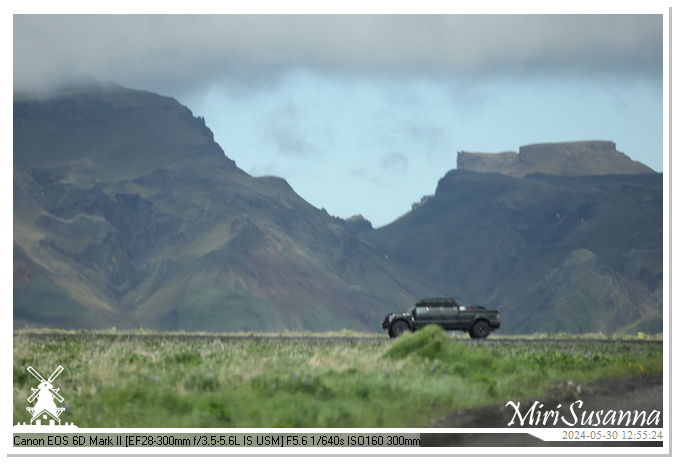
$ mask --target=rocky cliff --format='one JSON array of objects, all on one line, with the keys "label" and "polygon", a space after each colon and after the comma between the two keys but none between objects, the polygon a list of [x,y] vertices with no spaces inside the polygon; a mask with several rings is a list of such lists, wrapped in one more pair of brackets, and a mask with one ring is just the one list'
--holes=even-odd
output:
[{"label": "rocky cliff", "polygon": [[581,142],[535,144],[520,147],[518,153],[510,151],[498,153],[458,152],[457,169],[462,171],[495,173],[517,177],[523,177],[529,174],[538,173],[559,176],[581,176],[615,174],[634,174],[651,173],[655,171],[640,163],[632,160],[626,155],[616,150],[615,143],[608,141],[585,141]]}]

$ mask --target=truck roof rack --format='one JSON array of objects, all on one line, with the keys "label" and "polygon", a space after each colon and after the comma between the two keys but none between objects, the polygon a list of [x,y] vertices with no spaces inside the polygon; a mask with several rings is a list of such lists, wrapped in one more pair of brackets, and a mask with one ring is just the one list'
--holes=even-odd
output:
[{"label": "truck roof rack", "polygon": [[451,297],[445,298],[433,298],[423,299],[414,305],[420,307],[429,306],[457,306],[455,299]]}]

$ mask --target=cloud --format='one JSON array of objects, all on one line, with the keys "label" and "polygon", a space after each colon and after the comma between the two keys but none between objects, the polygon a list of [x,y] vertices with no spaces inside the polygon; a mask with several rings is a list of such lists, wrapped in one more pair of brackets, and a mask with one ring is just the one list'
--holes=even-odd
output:
[{"label": "cloud", "polygon": [[466,82],[452,87],[450,91],[450,96],[456,107],[460,108],[468,116],[475,117],[485,108],[498,103],[498,96],[492,92],[471,83]]},{"label": "cloud", "polygon": [[519,75],[535,72],[609,72],[656,76],[662,74],[662,15],[207,15],[14,15],[14,90],[47,87],[77,77],[86,76],[134,87],[162,90],[209,84],[225,80],[243,85],[268,85],[277,74],[296,67],[326,72],[336,71],[377,73],[391,75],[420,75],[425,74],[469,77],[507,73]]},{"label": "cloud", "polygon": [[444,126],[425,120],[423,121],[420,120],[416,121],[408,121],[403,129],[404,134],[410,139],[416,142],[427,151],[428,157],[434,154],[448,149],[449,145],[447,131]]},{"label": "cloud", "polygon": [[380,182],[379,178],[374,175],[367,170],[363,168],[351,168],[349,171],[350,176],[355,178],[361,181],[366,182],[372,184],[377,184]]},{"label": "cloud", "polygon": [[408,160],[406,156],[402,153],[398,151],[393,151],[382,157],[379,161],[379,165],[381,168],[389,173],[396,174],[402,174],[406,172],[408,167]]},{"label": "cloud", "polygon": [[311,140],[311,130],[301,114],[297,105],[291,101],[286,102],[271,109],[264,121],[263,133],[265,138],[274,144],[278,153],[285,155],[304,156],[319,154],[319,148]]}]

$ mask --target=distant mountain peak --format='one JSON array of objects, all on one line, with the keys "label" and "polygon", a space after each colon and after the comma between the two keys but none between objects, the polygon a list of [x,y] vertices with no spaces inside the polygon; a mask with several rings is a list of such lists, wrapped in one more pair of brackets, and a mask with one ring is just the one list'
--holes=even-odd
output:
[{"label": "distant mountain peak", "polygon": [[369,230],[373,230],[372,223],[360,214],[349,217],[346,219],[346,223],[358,232],[361,232]]},{"label": "distant mountain peak", "polygon": [[108,182],[115,178],[122,179],[147,175],[176,163],[187,163],[194,167],[198,158],[207,157],[222,167],[240,171],[232,160],[227,158],[202,116],[197,116],[175,99],[149,92],[132,90],[113,84],[91,83],[85,86],[64,88],[48,96],[39,97],[15,95],[13,119],[15,148],[13,160],[16,167],[55,170],[58,166],[67,172],[78,171],[71,178],[87,178],[93,180]]},{"label": "distant mountain peak", "polygon": [[496,153],[467,152],[463,151],[458,152],[457,169],[463,171],[491,173],[496,173],[516,177],[524,177],[529,174],[538,173],[561,176],[605,175],[610,174],[630,174],[653,173],[652,169],[639,162],[631,160],[628,156],[621,152],[617,151],[615,143],[610,141],[582,141],[578,142],[544,143],[521,146],[518,153],[511,151]]},{"label": "distant mountain peak", "polygon": [[160,330],[256,331],[357,329],[375,331],[383,314],[406,305],[421,294],[443,293],[439,284],[434,284],[370,251],[358,238],[357,225],[372,229],[367,219],[343,221],[304,201],[283,178],[270,176],[252,177],[235,166],[215,141],[204,120],[172,98],[112,85],[94,83],[41,96],[15,96],[13,119],[13,267],[13,326],[18,327],[105,328],[149,328]]}]

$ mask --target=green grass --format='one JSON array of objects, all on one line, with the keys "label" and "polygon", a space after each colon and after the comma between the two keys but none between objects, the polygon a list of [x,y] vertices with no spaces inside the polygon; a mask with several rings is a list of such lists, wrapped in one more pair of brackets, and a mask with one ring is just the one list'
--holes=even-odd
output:
[{"label": "green grass", "polygon": [[362,336],[349,332],[330,334],[337,339],[300,339],[293,333],[259,336],[178,338],[174,337],[136,337],[113,331],[89,332],[83,337],[44,336],[30,337],[14,332],[14,423],[30,421],[26,400],[38,383],[26,369],[31,365],[47,378],[59,364],[66,368],[54,382],[71,410],[62,416],[62,420],[84,427],[339,427],[400,427],[427,426],[432,419],[461,409],[534,397],[558,380],[589,381],[601,378],[646,375],[662,372],[662,343],[604,344],[582,338],[571,343],[477,343],[448,336],[435,325],[392,341],[372,335]]}]

